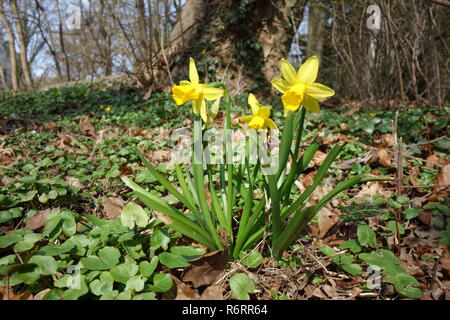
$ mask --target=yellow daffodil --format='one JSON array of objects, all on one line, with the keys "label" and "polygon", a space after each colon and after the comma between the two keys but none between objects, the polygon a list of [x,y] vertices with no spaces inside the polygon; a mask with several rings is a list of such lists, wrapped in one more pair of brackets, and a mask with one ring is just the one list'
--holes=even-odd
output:
[{"label": "yellow daffodil", "polygon": [[211,101],[217,99],[223,95],[223,89],[215,88],[206,84],[199,83],[199,78],[194,59],[190,58],[189,75],[190,82],[185,80],[179,82],[181,84],[172,88],[173,97],[177,105],[181,105],[189,101],[192,101],[193,111],[197,115],[200,111],[200,114],[204,122],[208,122],[208,114],[205,100]]},{"label": "yellow daffodil", "polygon": [[106,112],[110,112],[111,108],[110,106],[107,106],[105,109]]},{"label": "yellow daffodil", "polygon": [[283,78],[276,78],[272,80],[272,85],[283,94],[282,99],[285,109],[285,113],[289,111],[295,111],[302,105],[310,112],[320,112],[320,107],[317,99],[327,98],[334,95],[334,90],[326,86],[316,82],[319,65],[319,60],[317,56],[314,56],[310,58],[301,66],[297,72],[291,64],[287,60],[283,59],[281,61],[281,71]]},{"label": "yellow daffodil", "polygon": [[104,105],[100,105],[99,107],[100,109],[104,109]]},{"label": "yellow daffodil", "polygon": [[252,115],[248,115],[240,117],[240,120],[248,124],[248,128],[249,127],[255,130],[259,130],[268,128],[273,129],[277,129],[276,125],[272,119],[270,119],[270,107],[261,105],[253,94],[250,93],[248,97],[248,103],[251,107],[252,111]]}]

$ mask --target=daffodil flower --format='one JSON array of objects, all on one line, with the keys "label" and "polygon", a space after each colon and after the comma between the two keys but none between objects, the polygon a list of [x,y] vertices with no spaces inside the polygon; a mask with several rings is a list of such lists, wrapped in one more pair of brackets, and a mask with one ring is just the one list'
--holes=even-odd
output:
[{"label": "daffodil flower", "polygon": [[249,127],[255,130],[259,130],[268,128],[273,129],[277,129],[276,125],[272,119],[270,119],[270,109],[268,106],[264,106],[259,103],[254,95],[251,92],[248,97],[248,103],[251,107],[252,111],[252,115],[248,115],[240,117],[240,120],[248,124],[248,128]]},{"label": "daffodil flower", "polygon": [[276,78],[272,80],[272,85],[283,94],[282,99],[285,110],[285,114],[290,111],[295,111],[302,105],[310,112],[320,112],[320,107],[317,99],[327,98],[335,94],[334,90],[322,84],[315,82],[316,80],[319,66],[319,60],[317,56],[313,56],[306,61],[299,69],[297,73],[295,69],[287,60],[283,59],[281,61],[281,71],[283,78]]},{"label": "daffodil flower", "polygon": [[172,87],[173,97],[177,105],[181,105],[189,101],[192,101],[193,111],[197,115],[200,111],[200,114],[204,122],[208,122],[208,114],[205,100],[211,101],[217,99],[223,95],[223,89],[215,88],[209,85],[199,83],[199,78],[194,59],[190,58],[189,75],[190,81],[184,80],[180,81],[180,85]]}]

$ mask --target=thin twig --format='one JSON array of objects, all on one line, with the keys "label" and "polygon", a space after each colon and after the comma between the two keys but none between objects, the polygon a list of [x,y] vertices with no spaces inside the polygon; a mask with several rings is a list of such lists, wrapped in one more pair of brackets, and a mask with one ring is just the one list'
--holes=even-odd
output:
[{"label": "thin twig", "polygon": [[436,142],[444,139],[449,140],[450,140],[448,136],[442,136],[425,142],[422,142],[414,144],[406,145],[407,148],[412,147],[424,145]]},{"label": "thin twig", "polygon": [[[400,197],[402,193],[403,168],[402,164],[402,151],[401,138],[398,137],[398,117],[399,111],[397,110],[395,114],[393,125],[394,140],[396,152],[396,157],[397,179],[397,196]],[[400,256],[401,252],[401,238],[399,230],[400,216],[401,212],[399,207],[398,209],[397,207],[395,217],[396,234],[397,242],[397,255]]]}]

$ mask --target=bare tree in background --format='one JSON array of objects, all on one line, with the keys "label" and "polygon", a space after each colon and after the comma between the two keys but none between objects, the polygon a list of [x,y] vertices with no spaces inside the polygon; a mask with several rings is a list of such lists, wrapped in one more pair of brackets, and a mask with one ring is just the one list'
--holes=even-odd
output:
[{"label": "bare tree in background", "polygon": [[23,18],[20,14],[17,3],[17,0],[10,0],[12,11],[19,42],[20,52],[20,56],[22,71],[24,78],[25,85],[28,90],[32,89],[33,85],[32,78],[30,70],[29,63],[27,56],[27,45],[25,37],[24,24]]},{"label": "bare tree in background", "polygon": [[19,90],[19,81],[17,71],[17,62],[15,46],[15,37],[9,21],[6,16],[5,12],[4,3],[0,0],[0,21],[3,25],[5,29],[7,35],[8,41],[9,56],[10,60],[11,69],[12,89],[15,91]]}]

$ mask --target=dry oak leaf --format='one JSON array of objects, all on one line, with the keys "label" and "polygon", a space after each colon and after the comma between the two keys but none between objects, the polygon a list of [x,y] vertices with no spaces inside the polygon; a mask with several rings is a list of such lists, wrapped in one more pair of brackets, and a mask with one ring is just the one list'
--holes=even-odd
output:
[{"label": "dry oak leaf", "polygon": [[87,136],[94,137],[96,136],[95,128],[94,127],[90,122],[86,121],[87,122],[82,122],[79,129],[82,134]]},{"label": "dry oak leaf", "polygon": [[223,289],[221,285],[213,285],[206,288],[201,295],[199,300],[224,300],[223,291]]},{"label": "dry oak leaf", "polygon": [[74,186],[80,189],[82,188],[82,184],[80,183],[79,179],[71,176],[66,176],[64,180],[65,180],[66,183],[72,186]]},{"label": "dry oak leaf", "polygon": [[178,278],[172,275],[171,276],[176,285],[177,290],[177,294],[175,300],[197,300],[201,297],[200,296],[197,290],[193,289],[188,285],[179,280]]},{"label": "dry oak leaf", "polygon": [[318,222],[319,234],[319,238],[323,238],[327,233],[338,221],[337,215],[332,212],[332,211],[325,207],[318,212]]},{"label": "dry oak leaf", "polygon": [[13,287],[6,287],[6,286],[0,288],[0,300],[33,300],[33,296],[32,293],[28,292],[24,292],[17,294],[15,294],[12,288]]},{"label": "dry oak leaf", "polygon": [[441,188],[448,188],[450,185],[450,163],[444,166],[443,166],[440,172],[437,177],[437,184],[440,186],[444,186]]},{"label": "dry oak leaf", "polygon": [[312,160],[312,161],[315,165],[319,165],[324,161],[327,156],[327,154],[323,152],[319,151],[317,151]]},{"label": "dry oak leaf", "polygon": [[121,199],[112,197],[102,197],[102,202],[104,209],[105,214],[107,218],[112,219],[116,218],[116,217],[120,216],[121,213],[124,205],[124,203]]},{"label": "dry oak leaf", "polygon": [[224,271],[228,262],[227,253],[223,251],[214,251],[209,253],[208,253],[203,256],[193,260],[189,261],[191,264],[191,266],[187,267],[184,272],[182,278],[183,282],[192,282],[195,289],[196,288],[206,285],[209,285],[215,282]]},{"label": "dry oak leaf", "polygon": [[0,145],[0,166],[7,166],[12,163],[16,161],[17,159],[14,155],[14,153],[12,149],[2,149],[2,145]]},{"label": "dry oak leaf", "polygon": [[390,148],[394,146],[395,142],[395,140],[393,134],[383,134],[381,138],[381,142],[383,147]]},{"label": "dry oak leaf", "polygon": [[441,257],[440,261],[442,268],[446,270],[446,271],[450,273],[450,251],[447,250],[444,256]]},{"label": "dry oak leaf", "polygon": [[385,149],[377,149],[378,161],[380,164],[386,167],[391,167],[392,164],[391,159],[388,153]]},{"label": "dry oak leaf", "polygon": [[36,230],[40,229],[45,226],[47,222],[46,218],[49,214],[58,210],[60,210],[59,206],[58,208],[51,208],[39,211],[34,215],[27,221],[25,226],[31,230]]}]

